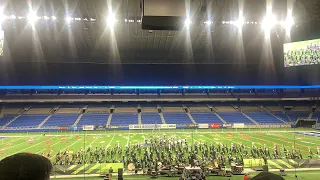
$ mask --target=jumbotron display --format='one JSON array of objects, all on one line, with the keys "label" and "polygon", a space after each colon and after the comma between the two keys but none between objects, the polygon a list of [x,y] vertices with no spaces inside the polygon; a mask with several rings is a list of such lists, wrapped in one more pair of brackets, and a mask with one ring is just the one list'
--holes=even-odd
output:
[{"label": "jumbotron display", "polygon": [[287,67],[298,66],[305,65],[309,65],[320,64],[320,39],[314,39],[316,40],[312,40],[297,42],[284,44],[284,66]]},{"label": "jumbotron display", "polygon": [[4,52],[4,49],[3,51],[4,47],[4,31],[2,30],[0,30],[0,56],[3,56]]}]

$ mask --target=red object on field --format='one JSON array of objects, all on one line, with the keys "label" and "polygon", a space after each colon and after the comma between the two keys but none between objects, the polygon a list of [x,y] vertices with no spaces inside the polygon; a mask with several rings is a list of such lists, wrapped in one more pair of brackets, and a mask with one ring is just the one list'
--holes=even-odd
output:
[{"label": "red object on field", "polygon": [[220,128],[220,124],[210,124],[210,128],[214,128],[219,129]]}]

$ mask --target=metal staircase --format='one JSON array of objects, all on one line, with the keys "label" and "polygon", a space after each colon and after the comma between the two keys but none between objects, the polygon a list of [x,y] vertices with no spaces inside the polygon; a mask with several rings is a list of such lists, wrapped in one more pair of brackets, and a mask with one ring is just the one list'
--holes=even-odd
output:
[{"label": "metal staircase", "polygon": [[257,125],[260,124],[253,119],[243,112],[241,110],[241,113],[248,119],[250,120],[255,124]]},{"label": "metal staircase", "polygon": [[187,114],[190,119],[193,123],[193,124],[197,124],[193,117],[192,116],[188,111]]},{"label": "metal staircase", "polygon": [[213,113],[224,123],[222,124],[229,124],[216,112]]},{"label": "metal staircase", "polygon": [[108,117],[107,123],[106,126],[108,127],[110,124],[112,119],[113,113],[110,113]]},{"label": "metal staircase", "polygon": [[2,125],[2,129],[4,129],[14,121],[22,115],[19,115],[13,118],[13,119],[3,126]]},{"label": "metal staircase", "polygon": [[139,113],[138,114],[138,124],[142,124],[142,116],[141,112]]},{"label": "metal staircase", "polygon": [[81,119],[84,114],[83,113],[79,115],[77,119],[74,123],[73,126],[77,126],[77,125]]},{"label": "metal staircase", "polygon": [[37,129],[39,129],[51,118],[52,114],[51,114],[46,117],[48,118],[46,118],[38,125]]},{"label": "metal staircase", "polygon": [[165,120],[162,112],[159,113],[162,123],[162,124],[166,124],[166,121]]}]

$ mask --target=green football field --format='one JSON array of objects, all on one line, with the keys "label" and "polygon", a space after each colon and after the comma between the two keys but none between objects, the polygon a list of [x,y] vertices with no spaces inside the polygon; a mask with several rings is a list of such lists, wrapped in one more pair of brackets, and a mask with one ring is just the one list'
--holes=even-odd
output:
[{"label": "green football field", "polygon": [[[288,180],[304,179],[307,180],[318,180],[319,178],[319,171],[297,171],[296,173],[294,172],[287,172],[287,176],[284,176],[285,179]],[[243,180],[243,176],[241,175],[236,175],[231,177],[227,177],[211,176],[207,177],[207,180]],[[151,179],[150,176],[137,175],[134,175],[130,176],[125,176],[124,179],[127,180],[149,180]],[[78,180],[82,179],[91,180],[100,180],[103,178],[97,177],[80,177],[76,178],[68,178],[70,179],[64,178],[57,178],[60,180]],[[175,177],[160,177],[156,179],[163,180],[176,180],[179,178]],[[256,172],[254,173],[250,173],[249,177],[253,177],[259,173]],[[278,174],[278,172],[273,172],[276,174]],[[295,177],[296,174],[298,178]],[[54,177],[50,179],[55,179]]]},{"label": "green football field", "polygon": [[[188,143],[202,142],[213,143],[218,143],[220,142],[229,146],[232,143],[242,143],[250,147],[253,141],[259,147],[265,144],[272,150],[274,144],[277,144],[280,148],[283,144],[289,151],[295,143],[296,149],[300,150],[304,158],[307,158],[309,146],[315,154],[317,146],[320,146],[320,138],[310,136],[298,135],[294,135],[293,130],[295,129],[270,129],[266,130],[262,129],[241,130],[225,129],[223,130],[207,129],[205,130],[171,130],[161,131],[157,130],[111,131],[90,131],[84,132],[80,131],[74,132],[53,132],[42,134],[44,133],[0,133],[0,159],[13,154],[21,152],[27,152],[39,154],[45,154],[52,150],[54,155],[60,150],[68,148],[71,153],[80,149],[81,148],[86,149],[90,146],[93,148],[107,147],[119,145],[124,146],[130,144],[144,143],[146,138],[148,139],[152,136],[172,136],[183,139],[187,139]],[[294,131],[315,131],[311,129],[299,129],[299,128]]]}]

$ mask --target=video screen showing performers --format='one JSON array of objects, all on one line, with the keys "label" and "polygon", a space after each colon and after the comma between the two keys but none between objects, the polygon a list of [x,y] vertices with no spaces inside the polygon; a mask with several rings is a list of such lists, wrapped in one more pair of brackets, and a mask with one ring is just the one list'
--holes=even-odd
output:
[{"label": "video screen showing performers", "polygon": [[284,44],[284,66],[287,67],[298,66],[307,65],[311,65],[320,64],[320,39],[314,39],[316,40],[312,40],[297,42]]},{"label": "video screen showing performers", "polygon": [[4,31],[2,30],[0,30],[0,56],[3,56],[4,52],[3,54],[4,50]]}]

